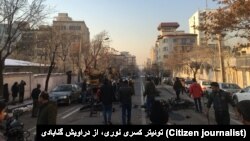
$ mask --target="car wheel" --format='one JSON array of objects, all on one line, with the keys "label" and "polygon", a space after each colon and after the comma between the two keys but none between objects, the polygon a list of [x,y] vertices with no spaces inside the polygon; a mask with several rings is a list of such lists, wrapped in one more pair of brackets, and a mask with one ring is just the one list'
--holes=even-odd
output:
[{"label": "car wheel", "polygon": [[234,103],[237,104],[238,103],[238,99],[236,95],[233,99]]}]

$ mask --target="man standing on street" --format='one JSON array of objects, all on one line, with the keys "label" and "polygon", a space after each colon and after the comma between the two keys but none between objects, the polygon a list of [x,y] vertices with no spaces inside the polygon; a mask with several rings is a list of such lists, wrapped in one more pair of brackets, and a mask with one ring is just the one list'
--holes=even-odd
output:
[{"label": "man standing on street", "polygon": [[103,108],[104,123],[107,125],[112,125],[111,118],[112,114],[112,110],[113,94],[114,96],[113,91],[113,89],[110,81],[106,78],[104,80],[104,84],[101,86],[100,91],[100,101],[102,102]]},{"label": "man standing on street", "polygon": [[22,79],[19,85],[19,102],[22,103],[23,103],[24,98],[25,88],[26,82],[23,80]]},{"label": "man standing on street", "polygon": [[37,84],[37,87],[32,90],[31,96],[33,100],[33,104],[32,113],[31,117],[37,117],[38,109],[38,103],[39,105],[38,100],[39,94],[41,93],[41,89],[40,91],[41,85],[39,84]]},{"label": "man standing on street", "polygon": [[143,96],[146,97],[146,109],[147,115],[149,118],[150,114],[153,101],[154,103],[155,98],[157,95],[157,91],[154,83],[152,79],[151,78],[147,78],[147,82],[148,81],[146,84],[145,89]]},{"label": "man standing on street", "polygon": [[202,98],[202,89],[200,85],[201,84],[198,84],[195,78],[192,79],[193,83],[190,85],[189,92],[194,100],[196,109],[196,112],[198,112],[202,113],[201,96]]},{"label": "man standing on street", "polygon": [[133,88],[128,85],[128,81],[126,80],[124,80],[123,82],[122,80],[122,84],[120,88],[119,89],[119,99],[121,103],[122,107],[122,121],[123,125],[124,125],[128,124],[127,125],[131,124],[131,116],[132,102]]},{"label": "man standing on street", "polygon": [[176,79],[174,83],[173,87],[176,93],[176,100],[180,100],[180,96],[179,96],[181,91],[183,90],[183,87],[179,78],[177,76]]},{"label": "man standing on street", "polygon": [[38,100],[40,104],[39,113],[38,111],[37,125],[55,125],[56,123],[57,111],[57,107],[54,102],[49,101],[49,96],[47,92],[45,91],[44,91],[39,95],[39,99]]},{"label": "man standing on street", "polygon": [[209,110],[212,104],[213,104],[215,114],[215,118],[218,125],[229,125],[230,123],[230,117],[228,104],[230,103],[233,107],[235,107],[235,103],[234,103],[230,94],[230,93],[224,91],[219,88],[219,84],[216,82],[211,82],[212,93],[209,96],[207,106],[207,111],[206,113],[208,117],[209,115]]}]

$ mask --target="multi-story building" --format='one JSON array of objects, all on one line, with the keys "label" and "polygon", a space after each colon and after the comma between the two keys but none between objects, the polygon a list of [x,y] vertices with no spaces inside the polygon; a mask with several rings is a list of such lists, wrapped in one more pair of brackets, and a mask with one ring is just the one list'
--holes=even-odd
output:
[{"label": "multi-story building", "polygon": [[217,41],[215,36],[212,36],[212,38],[207,37],[203,31],[198,30],[198,28],[201,24],[205,22],[209,22],[210,21],[206,21],[205,15],[210,12],[216,11],[211,9],[209,9],[211,10],[208,9],[204,10],[199,10],[194,13],[189,19],[189,33],[196,34],[197,34],[197,45],[203,47],[216,47],[217,45]]},{"label": "multi-story building", "polygon": [[84,21],[75,21],[70,17],[69,17],[67,13],[58,13],[58,16],[54,18],[53,23],[53,28],[54,26],[56,30],[63,32],[68,32],[72,34],[79,35],[74,37],[76,37],[76,40],[82,40],[83,43],[89,43],[90,37],[89,37],[90,35],[89,30]]},{"label": "multi-story building", "polygon": [[123,64],[120,68],[121,74],[124,75],[132,75],[136,69],[137,65],[136,67],[136,56],[132,55],[128,52],[122,51],[124,52],[120,52],[120,55],[123,56],[123,61],[122,65]]},{"label": "multi-story building", "polygon": [[177,29],[179,26],[180,25],[176,22],[165,22],[160,24],[158,27],[158,31],[161,33],[159,34],[156,42],[155,51],[156,51],[155,54],[157,54],[156,62],[160,68],[161,69],[166,70],[169,68],[165,68],[168,66],[164,66],[164,62],[169,58],[169,56],[173,51],[177,51],[178,50],[180,52],[189,51],[192,47],[196,46],[196,34],[185,33],[184,31],[178,31]]},{"label": "multi-story building", "polygon": [[[68,37],[70,41],[71,45],[70,44],[70,49],[66,49],[66,53],[71,53],[71,58],[68,57],[68,60],[63,60],[64,65],[66,61],[66,71],[71,70],[74,72],[78,72],[77,68],[82,67],[84,66],[78,66],[81,64],[85,64],[83,63],[79,63],[83,61],[82,57],[81,59],[81,54],[82,52],[83,54],[85,45],[88,45],[90,41],[90,35],[89,30],[84,21],[75,21],[70,17],[69,17],[67,13],[59,13],[57,17],[54,18],[52,27],[61,34],[66,33],[66,35],[70,36],[72,37]],[[68,62],[71,61],[70,63]]]}]

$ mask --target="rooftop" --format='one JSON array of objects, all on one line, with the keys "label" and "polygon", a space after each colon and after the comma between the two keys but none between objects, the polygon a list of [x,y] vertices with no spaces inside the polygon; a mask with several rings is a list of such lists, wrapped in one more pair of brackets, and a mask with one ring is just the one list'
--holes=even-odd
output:
[{"label": "rooftop", "polygon": [[163,22],[162,24],[161,22],[157,29],[159,30],[164,27],[174,27],[178,28],[179,26],[180,25],[176,22]]},{"label": "rooftop", "polygon": [[10,59],[6,59],[5,62],[5,66],[45,66],[45,64],[36,63],[27,61],[20,60]]}]

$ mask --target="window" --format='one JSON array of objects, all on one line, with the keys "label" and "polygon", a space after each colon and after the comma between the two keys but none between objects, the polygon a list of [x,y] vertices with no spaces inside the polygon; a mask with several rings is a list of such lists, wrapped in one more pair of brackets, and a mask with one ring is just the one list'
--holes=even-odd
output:
[{"label": "window", "polygon": [[81,30],[81,26],[69,26],[69,30]]},{"label": "window", "polygon": [[182,44],[186,44],[187,40],[186,38],[182,38],[181,42]]},{"label": "window", "polygon": [[241,51],[242,56],[243,55],[246,55],[246,51]]},{"label": "window", "polygon": [[61,26],[61,28],[60,26],[61,30],[66,30],[66,26]]},{"label": "window", "polygon": [[167,47],[163,47],[163,51],[166,51],[167,49]]},{"label": "window", "polygon": [[229,84],[224,83],[221,85],[223,89],[228,89],[229,88]]}]

